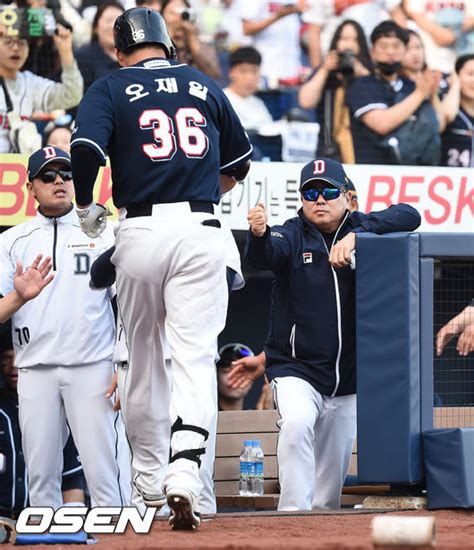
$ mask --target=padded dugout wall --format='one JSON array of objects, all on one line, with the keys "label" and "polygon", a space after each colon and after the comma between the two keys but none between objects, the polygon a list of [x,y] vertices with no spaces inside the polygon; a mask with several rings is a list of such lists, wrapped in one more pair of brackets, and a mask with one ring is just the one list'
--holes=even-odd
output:
[{"label": "padded dugout wall", "polygon": [[361,233],[357,235],[356,308],[358,449],[358,483],[379,483],[412,484],[420,482],[423,476],[420,433],[421,429],[420,412],[420,306],[419,233],[396,233],[382,236]]}]

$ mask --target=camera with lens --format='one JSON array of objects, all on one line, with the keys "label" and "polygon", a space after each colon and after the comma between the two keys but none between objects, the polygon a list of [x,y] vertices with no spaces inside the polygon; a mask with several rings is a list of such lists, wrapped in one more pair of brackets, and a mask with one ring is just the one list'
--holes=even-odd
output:
[{"label": "camera with lens", "polygon": [[185,7],[179,10],[180,16],[181,14],[181,19],[188,22],[193,23],[196,21],[196,14],[194,10],[194,9]]},{"label": "camera with lens", "polygon": [[338,72],[345,76],[352,76],[354,73],[354,69],[355,53],[350,50],[345,50],[341,52],[338,52],[338,56],[339,60],[337,71]]}]

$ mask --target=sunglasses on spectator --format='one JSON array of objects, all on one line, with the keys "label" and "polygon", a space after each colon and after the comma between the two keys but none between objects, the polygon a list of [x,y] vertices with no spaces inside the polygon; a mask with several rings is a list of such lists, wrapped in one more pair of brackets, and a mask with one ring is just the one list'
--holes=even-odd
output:
[{"label": "sunglasses on spectator", "polygon": [[64,182],[73,180],[72,171],[68,170],[55,170],[51,169],[42,173],[37,176],[42,182],[46,184],[53,183],[56,179],[58,175]]},{"label": "sunglasses on spectator", "polygon": [[15,45],[19,47],[20,48],[25,48],[28,46],[28,42],[26,39],[22,39],[10,37],[2,38],[2,42],[5,47],[9,49],[12,49]]},{"label": "sunglasses on spectator", "polygon": [[318,200],[319,196],[322,195],[324,200],[328,201],[336,199],[340,196],[341,192],[342,191],[338,188],[331,187],[327,188],[319,189],[313,188],[306,190],[302,191],[302,194],[305,200],[314,202]]}]

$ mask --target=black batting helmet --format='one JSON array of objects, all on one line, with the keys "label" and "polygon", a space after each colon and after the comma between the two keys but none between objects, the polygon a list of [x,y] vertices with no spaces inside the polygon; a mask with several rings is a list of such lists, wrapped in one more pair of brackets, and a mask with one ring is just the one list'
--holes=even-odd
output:
[{"label": "black batting helmet", "polygon": [[131,47],[142,44],[156,44],[160,46],[165,50],[167,59],[176,59],[176,48],[171,38],[168,33],[164,20],[158,12],[152,9],[144,7],[136,7],[126,11],[117,18],[114,25],[114,40],[116,48],[124,53]]}]

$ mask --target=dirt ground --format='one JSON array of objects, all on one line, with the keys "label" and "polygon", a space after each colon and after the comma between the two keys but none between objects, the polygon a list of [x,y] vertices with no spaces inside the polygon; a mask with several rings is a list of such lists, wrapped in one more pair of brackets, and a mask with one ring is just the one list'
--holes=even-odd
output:
[{"label": "dirt ground", "polygon": [[[150,535],[138,535],[129,532],[123,535],[97,535],[99,542],[92,548],[117,550],[128,549],[187,549],[258,550],[271,549],[364,550],[373,548],[370,536],[370,523],[376,513],[356,510],[336,513],[308,513],[288,515],[272,513],[220,514],[213,519],[204,522],[196,532],[175,532],[170,530],[166,521],[155,521]],[[474,550],[474,511],[466,511],[400,512],[396,515],[408,515],[412,516],[431,515],[436,518],[437,550]],[[79,545],[64,545],[68,549],[84,547]],[[51,546],[38,545],[33,548],[51,548]],[[54,545],[55,549],[59,550],[63,545]]]}]

